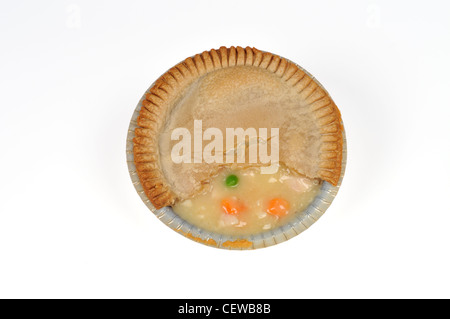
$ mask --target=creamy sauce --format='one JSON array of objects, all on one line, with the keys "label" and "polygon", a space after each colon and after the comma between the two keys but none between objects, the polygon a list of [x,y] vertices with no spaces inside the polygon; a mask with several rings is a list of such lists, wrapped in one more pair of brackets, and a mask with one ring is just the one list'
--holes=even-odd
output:
[{"label": "creamy sauce", "polygon": [[[298,213],[306,209],[318,193],[320,188],[320,181],[311,179],[291,172],[286,168],[281,166],[276,174],[261,174],[260,168],[249,168],[236,171],[226,169],[210,180],[209,184],[202,193],[193,198],[178,203],[172,208],[179,216],[197,227],[210,231],[226,235],[245,235],[256,234],[276,228],[287,223]],[[231,174],[236,175],[238,179],[237,185],[230,187],[226,185],[226,179]]]}]

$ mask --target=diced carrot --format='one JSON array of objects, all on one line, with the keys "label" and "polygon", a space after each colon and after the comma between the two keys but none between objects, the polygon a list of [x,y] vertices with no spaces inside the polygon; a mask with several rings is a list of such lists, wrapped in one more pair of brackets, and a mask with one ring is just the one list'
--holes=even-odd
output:
[{"label": "diced carrot", "polygon": [[221,206],[224,212],[228,214],[235,215],[242,211],[246,209],[245,205],[242,202],[235,198],[226,198],[221,201]]},{"label": "diced carrot", "polygon": [[282,198],[272,198],[274,199],[270,200],[267,208],[267,213],[277,216],[281,217],[286,215],[288,212],[290,208],[290,206],[289,202]]}]

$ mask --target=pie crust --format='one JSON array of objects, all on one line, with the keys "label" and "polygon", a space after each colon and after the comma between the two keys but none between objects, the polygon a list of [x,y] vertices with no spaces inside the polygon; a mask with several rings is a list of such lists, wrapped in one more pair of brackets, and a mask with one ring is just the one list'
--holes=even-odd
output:
[{"label": "pie crust", "polygon": [[134,160],[139,178],[146,194],[156,209],[172,205],[176,202],[194,196],[211,175],[223,165],[217,164],[175,164],[168,159],[170,132],[175,127],[192,125],[194,118],[202,118],[206,127],[230,127],[235,120],[238,127],[280,127],[280,161],[293,170],[310,178],[319,178],[337,186],[341,173],[343,142],[343,127],[339,110],[325,89],[310,75],[294,63],[279,56],[248,47],[222,47],[217,50],[210,50],[186,59],[163,74],[150,89],[142,103],[133,141]]}]

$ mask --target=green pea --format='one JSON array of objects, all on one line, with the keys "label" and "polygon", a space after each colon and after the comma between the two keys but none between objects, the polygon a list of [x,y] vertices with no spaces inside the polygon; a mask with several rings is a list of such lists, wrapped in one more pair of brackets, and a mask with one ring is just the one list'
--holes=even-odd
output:
[{"label": "green pea", "polygon": [[239,180],[237,176],[233,174],[226,176],[226,178],[225,183],[227,187],[234,187],[238,185]]}]

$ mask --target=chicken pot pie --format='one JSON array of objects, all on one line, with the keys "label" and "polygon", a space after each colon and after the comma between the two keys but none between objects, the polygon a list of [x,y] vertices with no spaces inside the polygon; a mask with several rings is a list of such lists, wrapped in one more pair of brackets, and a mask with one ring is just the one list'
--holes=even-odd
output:
[{"label": "chicken pot pie", "polygon": [[232,235],[244,235],[255,234],[283,225],[308,206],[318,193],[322,183],[337,184],[341,175],[343,150],[343,127],[340,112],[327,92],[307,73],[297,65],[282,57],[252,48],[222,47],[217,50],[206,51],[186,59],[169,70],[154,83],[142,103],[133,140],[134,161],[139,179],[146,195],[156,209],[169,206],[182,218],[201,228],[218,233]]}]

